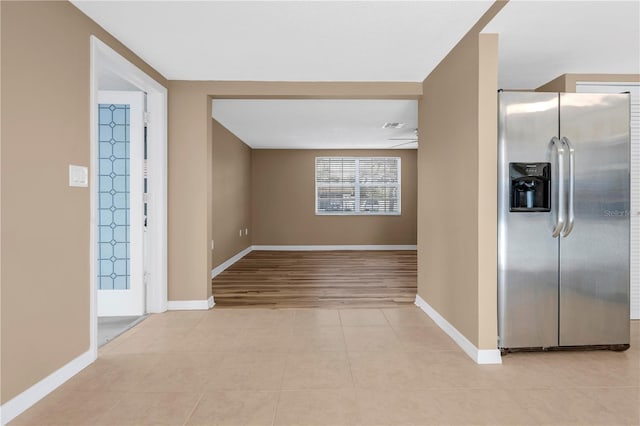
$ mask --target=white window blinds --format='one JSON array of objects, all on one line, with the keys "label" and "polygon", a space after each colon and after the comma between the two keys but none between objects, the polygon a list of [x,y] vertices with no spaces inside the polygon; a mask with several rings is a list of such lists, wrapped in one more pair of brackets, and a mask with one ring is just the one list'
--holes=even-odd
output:
[{"label": "white window blinds", "polygon": [[399,157],[369,157],[365,158],[345,157],[316,157],[316,214],[369,215],[399,215],[401,211],[401,163]]}]

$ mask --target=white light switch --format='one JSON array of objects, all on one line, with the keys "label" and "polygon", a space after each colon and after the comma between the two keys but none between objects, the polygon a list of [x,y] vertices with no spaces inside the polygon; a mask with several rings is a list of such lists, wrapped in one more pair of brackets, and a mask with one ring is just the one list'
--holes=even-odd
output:
[{"label": "white light switch", "polygon": [[69,187],[88,187],[88,168],[83,166],[69,165]]}]

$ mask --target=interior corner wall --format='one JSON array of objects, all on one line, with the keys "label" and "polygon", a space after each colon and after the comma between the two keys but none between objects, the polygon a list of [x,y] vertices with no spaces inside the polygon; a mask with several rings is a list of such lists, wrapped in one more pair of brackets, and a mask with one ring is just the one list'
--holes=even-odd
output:
[{"label": "interior corner wall", "polygon": [[[403,149],[395,150],[279,150],[255,149],[252,158],[252,214],[253,244],[258,245],[416,245],[417,188],[416,151]],[[401,158],[401,215],[396,216],[364,215],[353,216],[337,215],[315,215],[315,160],[316,156],[392,156]]]},{"label": "interior corner wall", "polygon": [[564,74],[554,79],[535,89],[535,91],[542,92],[566,92],[566,88],[567,84],[566,74]]},{"label": "interior corner wall", "polygon": [[[213,267],[216,267],[250,246],[253,233],[251,226],[251,163],[252,151],[250,147],[219,123],[212,119],[213,171],[213,238],[215,242],[215,248],[213,252]],[[245,230],[250,232],[245,235]]]},{"label": "interior corner wall", "polygon": [[418,195],[418,294],[473,344],[480,349],[495,349],[497,333],[496,287],[495,270],[497,263],[497,246],[495,234],[497,217],[496,188],[497,137],[493,138],[497,127],[497,36],[478,34],[506,3],[497,1],[423,82],[423,95],[419,106]]},{"label": "interior corner wall", "polygon": [[68,183],[68,164],[90,166],[90,36],[95,35],[163,85],[168,85],[165,79],[67,1],[19,2],[1,1],[1,38],[1,172],[1,292],[1,403],[5,403],[88,350],[90,345],[90,188],[69,188]]}]

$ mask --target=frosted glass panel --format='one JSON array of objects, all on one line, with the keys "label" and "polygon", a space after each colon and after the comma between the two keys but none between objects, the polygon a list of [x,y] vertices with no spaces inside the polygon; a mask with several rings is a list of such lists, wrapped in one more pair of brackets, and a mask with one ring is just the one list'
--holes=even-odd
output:
[{"label": "frosted glass panel", "polygon": [[129,191],[130,178],[129,174],[130,134],[130,114],[129,105],[107,104],[99,104],[99,168],[98,172],[99,206],[98,216],[99,236],[99,257],[98,268],[100,290],[121,290],[130,288]]}]

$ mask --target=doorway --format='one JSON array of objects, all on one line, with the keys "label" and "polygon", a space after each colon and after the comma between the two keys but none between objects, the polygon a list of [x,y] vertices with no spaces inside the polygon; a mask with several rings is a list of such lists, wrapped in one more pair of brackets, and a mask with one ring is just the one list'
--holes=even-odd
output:
[{"label": "doorway", "polygon": [[416,296],[417,145],[418,101],[407,99],[213,99],[211,110],[213,120],[211,138],[213,155],[212,186],[213,261],[212,290],[217,306],[315,307],[392,306],[403,303],[413,304]]},{"label": "doorway", "polygon": [[92,65],[91,70],[92,89],[91,110],[92,142],[91,147],[91,218],[91,324],[90,341],[91,349],[97,357],[97,348],[139,322],[146,313],[163,312],[167,307],[167,171],[167,134],[166,129],[167,89],[96,38],[91,36]]}]

